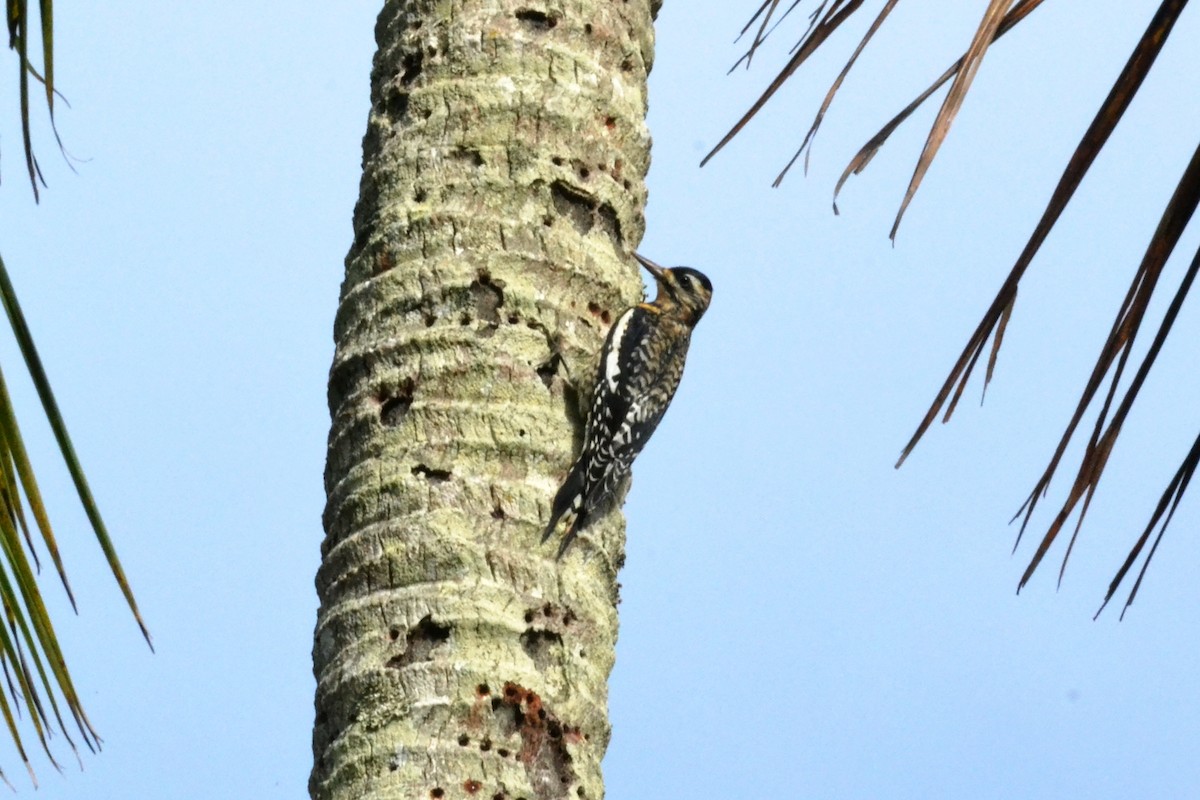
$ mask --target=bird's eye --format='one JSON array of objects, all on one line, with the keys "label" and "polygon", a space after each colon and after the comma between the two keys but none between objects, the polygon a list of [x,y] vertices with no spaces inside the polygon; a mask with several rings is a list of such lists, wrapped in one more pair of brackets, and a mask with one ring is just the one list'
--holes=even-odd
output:
[{"label": "bird's eye", "polygon": [[683,273],[679,279],[681,285],[685,288],[691,288],[691,279],[689,275]]}]

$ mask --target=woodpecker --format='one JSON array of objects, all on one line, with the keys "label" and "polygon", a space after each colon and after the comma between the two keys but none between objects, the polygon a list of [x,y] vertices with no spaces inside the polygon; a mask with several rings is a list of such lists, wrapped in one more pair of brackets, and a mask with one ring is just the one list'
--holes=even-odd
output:
[{"label": "woodpecker", "polygon": [[549,539],[563,519],[568,521],[558,553],[560,559],[581,530],[613,506],[629,476],[631,465],[662,419],[680,382],[692,331],[710,304],[713,285],[705,275],[688,267],[665,268],[634,252],[635,259],[654,277],[658,288],[654,302],[642,302],[622,312],[611,327],[601,351],[582,450],[556,495],[542,541]]}]

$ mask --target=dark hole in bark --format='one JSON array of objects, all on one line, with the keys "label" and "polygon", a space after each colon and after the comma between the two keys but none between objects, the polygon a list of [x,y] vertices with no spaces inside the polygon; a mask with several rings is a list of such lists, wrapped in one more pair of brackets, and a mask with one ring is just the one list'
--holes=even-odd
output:
[{"label": "dark hole in bark", "polygon": [[433,482],[442,482],[449,481],[452,477],[452,471],[432,468],[424,464],[418,464],[410,470],[414,476],[422,477]]},{"label": "dark hole in bark", "polygon": [[611,314],[609,310],[603,308],[598,304],[594,302],[589,302],[587,308],[592,315],[597,317],[606,325],[611,325]]},{"label": "dark hole in bark", "polygon": [[401,75],[401,81],[404,85],[408,85],[414,82],[421,74],[423,67],[423,53],[418,52],[405,55],[402,63],[404,71]]},{"label": "dark hole in bark", "polygon": [[520,637],[521,644],[526,653],[533,661],[538,670],[544,670],[553,665],[555,650],[562,646],[562,638],[560,634],[551,631],[529,628]]},{"label": "dark hole in bark", "polygon": [[409,378],[404,380],[392,395],[380,398],[380,421],[386,427],[395,427],[401,424],[412,406],[415,384],[413,379]]},{"label": "dark hole in bark", "polygon": [[560,357],[556,354],[536,369],[536,372],[547,389],[550,389],[555,375],[556,375]]},{"label": "dark hole in bark", "polygon": [[499,312],[505,301],[502,281],[494,281],[487,272],[483,270],[469,287],[469,291],[474,302],[476,317],[494,328],[498,326],[501,318]]},{"label": "dark hole in bark", "polygon": [[506,714],[497,714],[495,718],[506,736],[519,735],[522,746],[518,759],[523,762],[531,785],[538,788],[538,797],[542,800],[565,797],[568,786],[574,784],[576,777],[571,754],[566,749],[565,734],[576,729],[561,722],[556,715],[546,709],[540,696],[535,692],[510,682],[505,685],[503,705],[511,712],[511,721]]},{"label": "dark hole in bark", "polygon": [[623,240],[618,216],[616,211],[610,203],[601,203],[597,210],[598,219],[605,232],[612,240],[616,245],[620,245]]},{"label": "dark hole in bark", "polygon": [[384,99],[383,110],[386,116],[393,120],[397,120],[401,119],[407,115],[411,95],[407,92],[392,91],[387,93]]},{"label": "dark hole in bark", "polygon": [[453,155],[458,159],[466,162],[475,167],[480,167],[484,165],[485,161],[481,153],[478,149],[460,147],[454,150]]},{"label": "dark hole in bark", "polygon": [[586,235],[598,225],[619,249],[623,249],[623,236],[616,211],[609,203],[596,201],[590,194],[563,181],[555,181],[551,186],[552,201],[555,209],[560,215],[569,219],[580,235]]},{"label": "dark hole in bark", "polygon": [[433,621],[431,615],[426,615],[407,633],[405,650],[387,661],[386,666],[392,668],[399,669],[413,663],[432,660],[432,651],[438,646],[443,644],[449,639],[451,631],[450,627],[441,625]]},{"label": "dark hole in bark", "polygon": [[591,197],[562,181],[555,181],[551,187],[552,198],[555,209],[560,215],[569,219],[580,234],[585,235],[595,226],[594,212],[597,204]]},{"label": "dark hole in bark", "polygon": [[539,10],[524,8],[516,11],[514,17],[533,30],[544,31],[552,29],[557,25],[558,21],[556,17]]}]

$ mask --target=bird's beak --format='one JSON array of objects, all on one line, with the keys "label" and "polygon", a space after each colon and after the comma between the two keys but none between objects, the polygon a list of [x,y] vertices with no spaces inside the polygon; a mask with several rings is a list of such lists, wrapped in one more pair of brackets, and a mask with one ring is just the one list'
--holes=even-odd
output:
[{"label": "bird's beak", "polygon": [[658,280],[663,279],[664,268],[636,252],[633,255],[638,262]]}]

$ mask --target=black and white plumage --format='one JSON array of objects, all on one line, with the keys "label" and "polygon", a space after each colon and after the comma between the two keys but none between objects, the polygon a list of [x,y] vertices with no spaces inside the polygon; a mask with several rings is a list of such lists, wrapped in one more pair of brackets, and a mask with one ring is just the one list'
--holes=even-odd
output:
[{"label": "black and white plumage", "polygon": [[706,275],[687,267],[664,268],[636,253],[635,257],[655,278],[658,291],[654,302],[637,304],[621,313],[611,328],[602,349],[581,453],[556,495],[542,541],[549,539],[564,518],[568,523],[557,555],[561,557],[578,533],[613,505],[629,476],[631,465],[662,419],[680,383],[692,330],[711,303],[712,285]]}]

